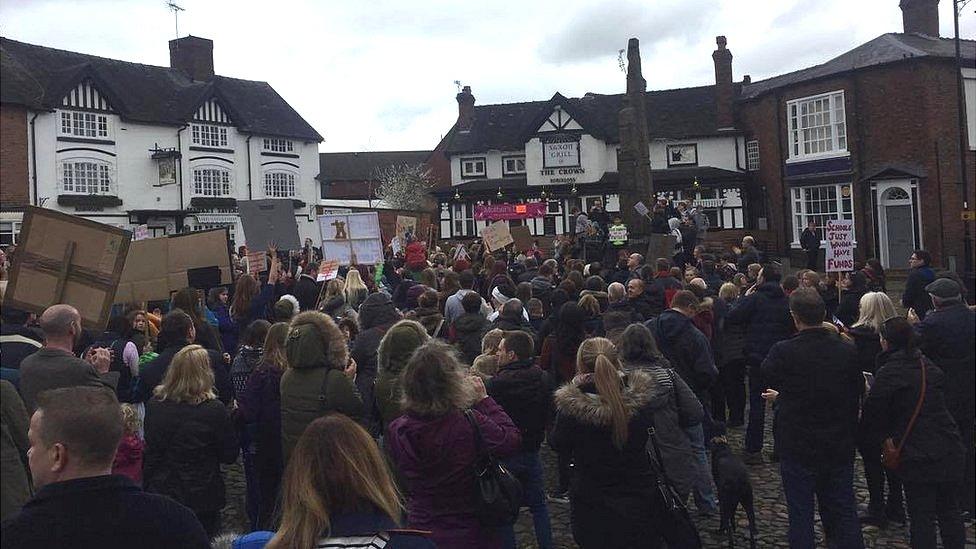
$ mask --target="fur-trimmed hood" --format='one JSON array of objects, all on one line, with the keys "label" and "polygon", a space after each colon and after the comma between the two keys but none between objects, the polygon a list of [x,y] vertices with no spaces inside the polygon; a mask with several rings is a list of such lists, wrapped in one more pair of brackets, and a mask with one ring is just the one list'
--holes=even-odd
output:
[{"label": "fur-trimmed hood", "polygon": [[[611,425],[611,411],[609,407],[596,392],[589,392],[592,388],[592,382],[579,385],[575,382],[570,382],[559,388],[554,395],[554,401],[558,412],[569,415],[583,423],[600,427],[607,427]],[[653,379],[648,373],[641,371],[632,371],[625,374],[621,372],[624,382],[622,393],[623,404],[629,418],[635,416],[640,409],[646,406],[650,402]]]},{"label": "fur-trimmed hood", "polygon": [[397,322],[385,333],[380,343],[377,353],[377,361],[378,371],[382,374],[399,375],[414,351],[430,339],[426,329],[423,325],[414,320],[405,319]]},{"label": "fur-trimmed hood", "polygon": [[[322,338],[326,351],[322,361],[311,361],[307,360],[300,362],[306,364],[315,363],[317,367],[323,367],[331,369],[344,369],[349,361],[349,352],[344,336],[335,323],[328,315],[315,311],[308,311],[296,315],[291,322],[290,327],[291,331],[301,326],[313,325]],[[297,364],[292,364],[292,367],[301,367]]]}]

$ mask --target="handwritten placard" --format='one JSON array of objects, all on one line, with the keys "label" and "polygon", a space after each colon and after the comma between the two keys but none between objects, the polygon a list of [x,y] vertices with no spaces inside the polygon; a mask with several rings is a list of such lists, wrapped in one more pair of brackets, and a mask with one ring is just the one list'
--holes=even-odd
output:
[{"label": "handwritten placard", "polygon": [[508,221],[501,220],[494,223],[488,226],[483,229],[481,235],[487,248],[491,252],[501,249],[514,242]]},{"label": "handwritten placard", "polygon": [[854,220],[828,220],[826,227],[826,240],[827,244],[825,272],[849,272],[855,270],[854,261]]},{"label": "handwritten placard", "polygon": [[255,274],[263,272],[267,270],[266,252],[262,250],[260,251],[250,251],[247,253],[248,267],[248,272],[251,274]]}]

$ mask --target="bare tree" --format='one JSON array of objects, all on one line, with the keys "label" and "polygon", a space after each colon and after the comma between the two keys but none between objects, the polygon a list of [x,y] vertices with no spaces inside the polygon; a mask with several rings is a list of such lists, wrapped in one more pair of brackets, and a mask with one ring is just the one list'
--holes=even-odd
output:
[{"label": "bare tree", "polygon": [[380,182],[375,191],[376,196],[392,208],[397,209],[413,210],[421,208],[428,193],[435,185],[428,169],[422,164],[400,164],[375,169],[374,178]]}]

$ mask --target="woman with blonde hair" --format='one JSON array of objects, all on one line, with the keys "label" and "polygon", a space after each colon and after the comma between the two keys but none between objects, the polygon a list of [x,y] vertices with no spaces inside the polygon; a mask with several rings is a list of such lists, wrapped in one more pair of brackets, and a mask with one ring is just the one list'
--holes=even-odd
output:
[{"label": "woman with blonde hair", "polygon": [[575,465],[575,481],[570,488],[572,530],[574,539],[581,548],[612,547],[659,547],[660,540],[652,525],[653,510],[651,504],[655,483],[646,452],[649,428],[653,426],[653,415],[650,402],[654,383],[649,373],[639,369],[624,373],[614,344],[605,338],[590,338],[581,343],[577,356],[577,376],[555,392],[554,398],[557,414],[549,444],[555,451],[570,458]]},{"label": "woman with blonde hair", "polygon": [[[863,523],[877,525],[883,525],[888,519],[903,523],[905,514],[902,493],[902,484],[898,477],[885,470],[877,458],[881,449],[862,440],[859,449],[863,460],[865,479],[869,493],[869,502],[867,510],[861,517]],[[877,360],[882,351],[880,331],[886,321],[897,316],[893,303],[885,293],[877,292],[867,292],[859,300],[859,318],[846,332],[854,342],[857,352],[858,363],[862,372],[877,373]],[[886,497],[886,478],[888,488]]]},{"label": "woman with blonde hair", "polygon": [[363,301],[365,300],[369,293],[367,288],[361,277],[360,272],[356,269],[351,269],[347,272],[343,290],[343,294],[348,305],[354,310],[358,310]]},{"label": "woman with blonde hair", "polygon": [[220,512],[225,503],[225,491],[220,469],[220,463],[231,464],[238,458],[239,446],[227,410],[214,394],[214,376],[207,351],[199,345],[188,345],[176,353],[160,385],[155,388],[154,397],[147,403],[145,423],[144,485],[146,490],[169,496],[192,510],[211,537],[220,532]]},{"label": "woman with blonde hair", "polygon": [[479,455],[476,437],[480,433],[484,449],[502,460],[519,450],[521,442],[519,431],[507,414],[487,393],[480,377],[465,375],[450,345],[431,340],[414,352],[402,374],[402,415],[390,423],[384,441],[401,478],[410,488],[408,507],[408,522],[413,527],[432,531],[432,538],[438,547],[496,548],[501,546],[501,532],[498,528],[483,526],[478,519],[474,498],[475,486],[474,466]]},{"label": "woman with blonde hair", "polygon": [[253,448],[253,472],[248,477],[248,511],[253,528],[270,528],[273,524],[273,515],[283,467],[281,436],[281,407],[280,384],[281,377],[287,366],[286,346],[289,330],[288,323],[276,323],[269,328],[263,343],[261,361],[248,378],[242,392],[238,394],[238,407],[234,415],[235,421],[251,435]]},{"label": "woman with blonde hair", "polygon": [[426,537],[426,532],[399,529],[404,511],[399,493],[384,459],[375,442],[363,428],[354,421],[341,414],[332,414],[312,421],[299,440],[284,475],[281,510],[281,525],[277,532],[255,532],[239,539],[234,546],[253,548],[262,547],[269,549],[361,547],[385,547],[389,549],[426,549],[435,547]]},{"label": "woman with blonde hair", "polygon": [[598,299],[592,294],[582,295],[577,304],[584,314],[585,318],[583,324],[587,337],[603,336],[604,330],[600,305]]}]

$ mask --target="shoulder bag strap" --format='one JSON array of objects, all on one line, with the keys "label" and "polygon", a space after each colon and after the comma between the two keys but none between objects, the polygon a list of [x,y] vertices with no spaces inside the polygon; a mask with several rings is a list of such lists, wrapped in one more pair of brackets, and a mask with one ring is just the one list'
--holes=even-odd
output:
[{"label": "shoulder bag strap", "polygon": [[920,412],[922,407],[927,386],[926,365],[924,360],[921,356],[919,359],[919,364],[921,368],[921,385],[919,398],[908,425],[904,434],[899,442],[897,449],[898,453],[900,454],[904,445],[912,430],[915,422]]},{"label": "shoulder bag strap", "polygon": [[471,409],[464,410],[464,415],[468,422],[472,426],[474,433],[476,455],[480,461],[492,459],[492,457],[485,447],[480,426],[478,424]]},{"label": "shoulder bag strap", "polygon": [[445,322],[443,318],[439,323],[434,333],[431,337],[433,338],[437,338],[440,334],[442,328]]},{"label": "shoulder bag strap", "polygon": [[331,371],[331,368],[327,368],[320,389],[318,397],[319,407],[319,412],[324,412],[328,411],[327,392],[329,384],[329,379]]}]

